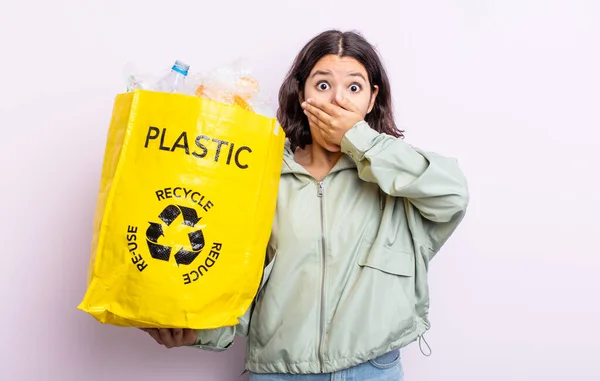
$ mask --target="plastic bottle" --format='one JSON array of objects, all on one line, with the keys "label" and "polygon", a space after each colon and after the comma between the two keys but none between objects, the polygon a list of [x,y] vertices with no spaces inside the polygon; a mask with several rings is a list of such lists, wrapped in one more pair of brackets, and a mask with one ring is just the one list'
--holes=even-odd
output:
[{"label": "plastic bottle", "polygon": [[190,66],[180,61],[176,61],[172,67],[171,72],[167,75],[158,81],[154,89],[155,91],[171,93],[184,93],[185,89],[185,78],[187,77]]}]

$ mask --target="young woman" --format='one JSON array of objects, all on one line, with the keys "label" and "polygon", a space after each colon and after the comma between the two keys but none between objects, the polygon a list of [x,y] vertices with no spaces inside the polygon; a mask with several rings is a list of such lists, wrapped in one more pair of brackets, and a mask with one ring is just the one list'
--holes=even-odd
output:
[{"label": "young woman", "polygon": [[429,327],[428,314],[429,305],[427,275],[428,265],[462,220],[468,204],[467,183],[456,160],[409,146],[394,123],[389,82],[383,66],[373,47],[358,34],[327,31],[315,37],[301,50],[280,90],[278,118],[287,135],[275,220],[267,252],[269,264],[253,307],[238,326],[204,331],[180,330],[147,330],[157,342],[167,347],[191,346],[222,351],[232,345],[235,334],[247,336],[246,367],[254,381],[299,380],[401,380],[403,376],[399,349],[419,339]]}]

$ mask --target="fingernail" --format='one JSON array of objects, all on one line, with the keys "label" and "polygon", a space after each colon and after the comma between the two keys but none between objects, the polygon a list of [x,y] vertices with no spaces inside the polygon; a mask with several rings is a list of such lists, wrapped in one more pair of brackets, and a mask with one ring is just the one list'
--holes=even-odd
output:
[{"label": "fingernail", "polygon": [[313,99],[309,98],[306,100],[308,103],[312,103],[312,100]]},{"label": "fingernail", "polygon": [[302,103],[301,106],[302,107],[306,107],[306,103],[307,105],[306,101]]}]

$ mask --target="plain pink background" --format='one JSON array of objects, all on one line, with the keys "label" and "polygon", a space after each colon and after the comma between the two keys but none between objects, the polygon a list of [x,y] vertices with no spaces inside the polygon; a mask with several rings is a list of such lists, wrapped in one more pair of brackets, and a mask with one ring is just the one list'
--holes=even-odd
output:
[{"label": "plain pink background", "polygon": [[0,110],[1,199],[0,332],[0,380],[36,380],[145,381],[238,380],[243,369],[244,341],[226,353],[214,354],[192,349],[165,350],[140,331],[101,325],[76,308],[85,291],[93,215],[107,127],[115,94],[125,89],[120,70],[131,59],[162,71],[177,58],[190,63],[193,70],[204,70],[245,55],[254,66],[267,94],[273,97],[295,54],[310,37],[328,27],[358,28],[381,50],[391,78],[398,121],[411,144],[457,157],[469,179],[472,202],[465,222],[431,265],[432,329],[427,336],[434,355],[426,359],[413,344],[403,352],[407,381],[597,380],[600,372],[600,308],[597,300],[600,289],[599,207],[600,95],[600,3],[594,0],[410,1],[294,1],[266,0],[247,2],[73,0],[3,2],[0,6],[1,75]]}]

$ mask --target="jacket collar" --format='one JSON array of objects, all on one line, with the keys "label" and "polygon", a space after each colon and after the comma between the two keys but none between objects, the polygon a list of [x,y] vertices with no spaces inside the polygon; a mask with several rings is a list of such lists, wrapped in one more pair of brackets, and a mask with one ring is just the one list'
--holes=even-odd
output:
[{"label": "jacket collar", "polygon": [[[299,164],[294,160],[294,155],[290,147],[289,139],[286,138],[284,148],[284,154],[281,175],[287,174],[302,175],[311,176],[306,169]],[[355,162],[347,155],[344,153],[336,164],[331,170],[328,175],[341,171],[348,169],[352,169],[357,167]]]}]

